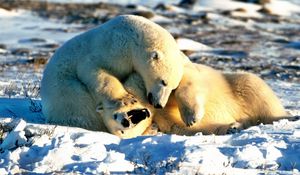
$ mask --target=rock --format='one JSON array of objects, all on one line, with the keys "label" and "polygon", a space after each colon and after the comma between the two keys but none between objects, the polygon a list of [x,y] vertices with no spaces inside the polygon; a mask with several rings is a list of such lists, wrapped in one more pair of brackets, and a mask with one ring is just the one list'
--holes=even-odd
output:
[{"label": "rock", "polygon": [[195,4],[197,1],[198,0],[181,0],[179,4],[177,5],[184,8],[192,8]]},{"label": "rock", "polygon": [[59,47],[59,45],[55,43],[51,43],[47,44],[39,45],[38,47],[50,49],[55,49]]},{"label": "rock", "polygon": [[130,4],[126,5],[126,8],[131,9],[136,9],[137,7],[137,5],[133,4]]},{"label": "rock", "polygon": [[162,3],[160,3],[153,9],[158,10],[164,11],[169,10],[169,7]]},{"label": "rock", "polygon": [[14,49],[10,52],[14,55],[29,55],[31,52],[31,50],[27,48],[16,48],[18,49]]},{"label": "rock", "polygon": [[131,13],[134,15],[143,16],[144,17],[148,19],[149,19],[155,16],[155,14],[151,11],[139,10],[141,11],[135,11]]},{"label": "rock", "polygon": [[0,44],[0,49],[2,49],[6,50],[7,48],[8,47],[4,44]]},{"label": "rock", "polygon": [[25,136],[25,132],[23,131],[26,126],[26,122],[24,120],[20,119],[15,127],[6,137],[3,142],[0,146],[0,149],[1,151],[14,148],[20,146],[24,145],[27,141],[27,138]]},{"label": "rock", "polygon": [[35,43],[46,42],[46,40],[42,38],[31,38],[27,39],[21,39],[20,38],[19,43]]},{"label": "rock", "polygon": [[272,1],[270,0],[236,0],[242,2],[246,2],[258,4],[264,5],[263,4],[269,3]]}]

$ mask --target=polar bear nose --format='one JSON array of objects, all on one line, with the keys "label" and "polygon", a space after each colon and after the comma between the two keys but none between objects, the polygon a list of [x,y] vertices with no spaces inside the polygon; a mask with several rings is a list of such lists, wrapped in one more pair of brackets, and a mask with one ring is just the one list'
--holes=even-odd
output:
[{"label": "polar bear nose", "polygon": [[155,107],[153,108],[157,108],[162,109],[163,108],[161,104],[157,104],[153,106]]},{"label": "polar bear nose", "polygon": [[130,126],[130,125],[129,121],[125,118],[123,120],[122,118],[121,124],[124,125],[122,126],[126,128]]},{"label": "polar bear nose", "polygon": [[147,96],[149,104],[152,105],[153,105],[153,96],[151,92],[147,94],[149,95]]},{"label": "polar bear nose", "polygon": [[125,114],[117,113],[113,115],[114,120],[115,120],[119,123],[125,128],[129,127],[130,125],[130,121],[128,121],[128,119],[123,115]]},{"label": "polar bear nose", "polygon": [[153,97],[152,93],[148,93],[148,101],[150,105],[154,105],[154,108],[161,108],[159,109],[163,108],[161,104],[157,103],[158,104],[153,104]]}]

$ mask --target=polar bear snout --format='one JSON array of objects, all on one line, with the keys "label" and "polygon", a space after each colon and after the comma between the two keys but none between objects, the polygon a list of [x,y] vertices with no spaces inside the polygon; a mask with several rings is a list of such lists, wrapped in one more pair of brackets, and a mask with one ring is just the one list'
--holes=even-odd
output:
[{"label": "polar bear snout", "polygon": [[163,85],[158,85],[160,86],[156,86],[151,92],[149,92],[147,96],[149,104],[153,105],[155,107],[153,108],[158,108],[160,109],[164,107],[167,103],[169,97],[172,91],[172,89]]},{"label": "polar bear snout", "polygon": [[125,113],[116,113],[113,115],[113,119],[117,121],[119,123],[125,128],[128,128],[130,125],[130,120],[129,122]]},{"label": "polar bear snout", "polygon": [[148,96],[147,96],[149,104],[152,105],[156,108],[160,108],[161,110],[162,106],[162,105],[157,103],[153,104],[153,100],[154,102],[152,93],[148,93]]},{"label": "polar bear snout", "polygon": [[125,128],[129,127],[130,126],[130,122],[125,118],[123,118],[121,122],[122,126]]}]

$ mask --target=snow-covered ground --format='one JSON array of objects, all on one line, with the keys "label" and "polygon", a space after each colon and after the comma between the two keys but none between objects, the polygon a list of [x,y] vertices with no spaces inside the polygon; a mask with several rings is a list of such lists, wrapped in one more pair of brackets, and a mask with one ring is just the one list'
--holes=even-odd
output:
[{"label": "snow-covered ground", "polygon": [[[36,71],[24,66],[26,72],[16,66],[1,68],[0,75],[0,175],[5,174],[130,174],[263,174],[300,174],[300,120],[294,121],[281,120],[271,125],[264,125],[254,126],[235,134],[222,136],[196,134],[195,136],[184,136],[160,134],[153,136],[142,136],[131,139],[121,139],[108,133],[88,131],[84,129],[60,126],[47,125],[41,110],[40,99],[38,95],[41,70]],[[40,52],[42,44],[55,44],[60,45],[69,38],[83,31],[85,27],[79,24],[66,24],[57,21],[47,20],[34,16],[27,11],[9,11],[0,9],[0,23],[5,25],[0,28],[0,43],[6,43],[6,48],[0,49],[0,64],[22,59],[22,55],[17,57],[10,57],[8,53],[13,49],[20,47],[30,48],[32,52]],[[294,116],[300,116],[300,83],[269,79],[268,82],[282,101],[286,109]],[[265,24],[251,21],[243,21],[233,20],[210,11],[207,16],[211,24],[224,27],[229,26],[245,26],[252,30],[261,29],[268,32],[284,27],[298,28],[299,24],[294,26],[281,24]],[[178,38],[179,47],[183,50],[193,51],[195,55],[213,56],[218,57],[218,50],[186,38]],[[222,6],[215,0],[201,1],[206,8],[215,9],[239,8],[240,2],[230,1],[231,5]],[[242,6],[249,10],[248,16],[262,17],[256,11],[257,5]],[[283,10],[278,10],[278,6],[271,7],[277,12],[282,12],[287,15],[294,10],[294,6],[289,6]],[[274,52],[268,52],[266,57],[274,57],[280,52],[273,44]],[[249,54],[265,54],[265,45],[259,45],[263,47]],[[299,52],[298,46],[294,46],[293,54]],[[31,38],[40,39],[33,43]],[[176,25],[173,29],[180,31]],[[157,16],[152,19],[163,19]]]},{"label": "snow-covered ground", "polygon": [[188,136],[168,135],[162,134],[155,136],[142,136],[131,139],[121,139],[108,133],[87,131],[83,129],[77,128],[26,123],[24,120],[20,120],[8,118],[1,118],[1,122],[5,128],[11,128],[17,126],[6,137],[0,147],[0,174],[32,173],[43,174],[47,173],[54,174],[58,173],[65,174],[69,173],[90,174],[109,173],[124,174],[128,173],[143,174],[163,174],[167,173],[182,174],[194,174],[198,173],[203,174],[257,174],[261,173],[270,174],[300,174],[300,120],[294,122],[283,120],[276,122],[272,125],[265,125],[255,126],[236,134],[231,135],[219,136],[212,135],[206,136],[200,134],[193,136]]}]

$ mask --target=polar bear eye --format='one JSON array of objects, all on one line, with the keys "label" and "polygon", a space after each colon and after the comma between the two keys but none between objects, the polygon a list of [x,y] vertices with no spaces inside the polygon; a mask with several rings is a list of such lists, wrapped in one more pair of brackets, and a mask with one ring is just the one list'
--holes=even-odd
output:
[{"label": "polar bear eye", "polygon": [[155,51],[154,50],[151,54],[151,59],[158,60],[159,58],[159,54]]},{"label": "polar bear eye", "polygon": [[161,80],[161,84],[164,86],[167,86],[168,83],[164,80]]}]

